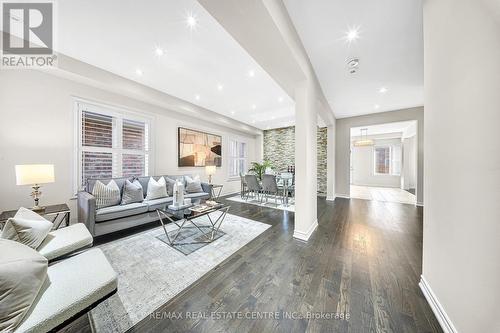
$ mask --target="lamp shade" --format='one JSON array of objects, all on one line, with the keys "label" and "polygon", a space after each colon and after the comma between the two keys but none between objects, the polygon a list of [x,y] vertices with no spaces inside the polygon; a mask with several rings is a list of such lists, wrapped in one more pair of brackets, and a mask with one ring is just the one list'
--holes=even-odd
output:
[{"label": "lamp shade", "polygon": [[15,165],[16,177],[16,185],[29,185],[51,183],[55,182],[54,171],[54,165],[46,164],[32,164],[28,165]]},{"label": "lamp shade", "polygon": [[206,175],[214,175],[216,172],[216,166],[206,166],[205,169]]}]

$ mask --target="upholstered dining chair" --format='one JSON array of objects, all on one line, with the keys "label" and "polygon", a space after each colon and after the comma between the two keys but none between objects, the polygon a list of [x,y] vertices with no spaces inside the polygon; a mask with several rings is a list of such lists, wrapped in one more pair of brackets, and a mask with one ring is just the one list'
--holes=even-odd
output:
[{"label": "upholstered dining chair", "polygon": [[263,174],[262,185],[262,192],[265,197],[267,203],[268,201],[268,197],[269,195],[273,195],[275,199],[275,204],[278,205],[278,196],[283,204],[283,196],[280,194],[282,193],[279,188],[277,184],[276,177],[275,175],[271,175],[265,174],[264,176]]},{"label": "upholstered dining chair", "polygon": [[240,192],[240,196],[243,200],[244,199],[246,194],[247,188],[247,184],[245,179],[245,175],[241,172],[240,173],[240,181],[241,183],[240,188],[241,188]]},{"label": "upholstered dining chair", "polygon": [[260,195],[262,188],[256,176],[257,175],[245,175],[244,179],[245,179],[247,190],[245,200],[248,200],[250,193],[252,193],[254,197],[258,200],[259,200]]}]

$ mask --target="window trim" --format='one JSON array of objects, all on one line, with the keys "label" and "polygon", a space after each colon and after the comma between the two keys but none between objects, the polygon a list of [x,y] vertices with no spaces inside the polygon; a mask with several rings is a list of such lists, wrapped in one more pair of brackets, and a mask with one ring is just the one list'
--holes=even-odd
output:
[{"label": "window trim", "polygon": [[[243,160],[244,162],[244,170],[248,170],[248,156],[249,154],[248,149],[249,145],[248,141],[242,138],[233,136],[228,138],[227,147],[227,154],[226,152],[227,160],[227,180],[230,181],[235,181],[240,179],[240,175],[232,175],[230,174],[231,170],[231,163],[233,160]],[[231,152],[230,151],[231,142],[236,142],[237,144],[244,143],[245,145],[245,156],[243,157],[232,156]]]},{"label": "window trim", "polygon": [[[396,174],[395,175],[393,168],[394,156],[394,150],[395,144],[391,144],[390,143],[386,144],[381,144],[373,146],[373,150],[372,154],[373,160],[373,174],[376,176],[393,176],[400,177],[402,173]],[[389,173],[381,173],[377,172],[377,154],[376,149],[379,148],[389,148]]]},{"label": "window trim", "polygon": [[[76,195],[81,189],[81,183],[82,145],[82,113],[87,109],[88,111],[113,117],[114,118],[144,122],[148,125],[147,135],[148,167],[147,169],[148,175],[154,174],[154,157],[155,151],[153,143],[153,130],[154,118],[151,114],[111,105],[92,101],[73,96],[73,128],[74,134],[73,184],[73,191]],[[138,150],[118,148],[92,147],[87,147],[84,151],[91,151],[101,152],[106,150],[112,153],[120,152],[123,154],[133,154],[137,155]],[[119,121],[118,130],[113,132],[113,142],[121,141],[116,135],[121,129],[123,122]],[[121,156],[118,165],[121,166]],[[119,146],[123,145],[119,142]]]}]

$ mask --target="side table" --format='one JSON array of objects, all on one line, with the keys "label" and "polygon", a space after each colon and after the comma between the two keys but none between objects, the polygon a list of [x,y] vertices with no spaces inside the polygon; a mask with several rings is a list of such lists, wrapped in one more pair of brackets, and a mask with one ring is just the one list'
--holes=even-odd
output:
[{"label": "side table", "polygon": [[211,200],[213,200],[217,201],[219,198],[221,194],[223,187],[223,185],[221,184],[211,184],[212,186]]},{"label": "side table", "polygon": [[[64,221],[64,226],[69,226],[70,220],[70,210],[67,204],[59,204],[55,205],[51,205],[47,206],[42,210],[35,212],[40,215],[45,217],[53,223],[53,230],[60,228]],[[0,224],[3,228],[4,223],[10,218],[14,217],[17,211],[18,210],[12,210],[8,211],[5,211],[0,214]]]}]

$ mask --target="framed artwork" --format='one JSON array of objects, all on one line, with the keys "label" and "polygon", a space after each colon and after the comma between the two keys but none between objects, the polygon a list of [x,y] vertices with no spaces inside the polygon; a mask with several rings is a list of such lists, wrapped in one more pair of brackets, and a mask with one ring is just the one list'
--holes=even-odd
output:
[{"label": "framed artwork", "polygon": [[209,165],[214,165],[220,167],[222,163],[222,138],[221,136],[180,127],[178,129],[178,167],[203,167]]}]

